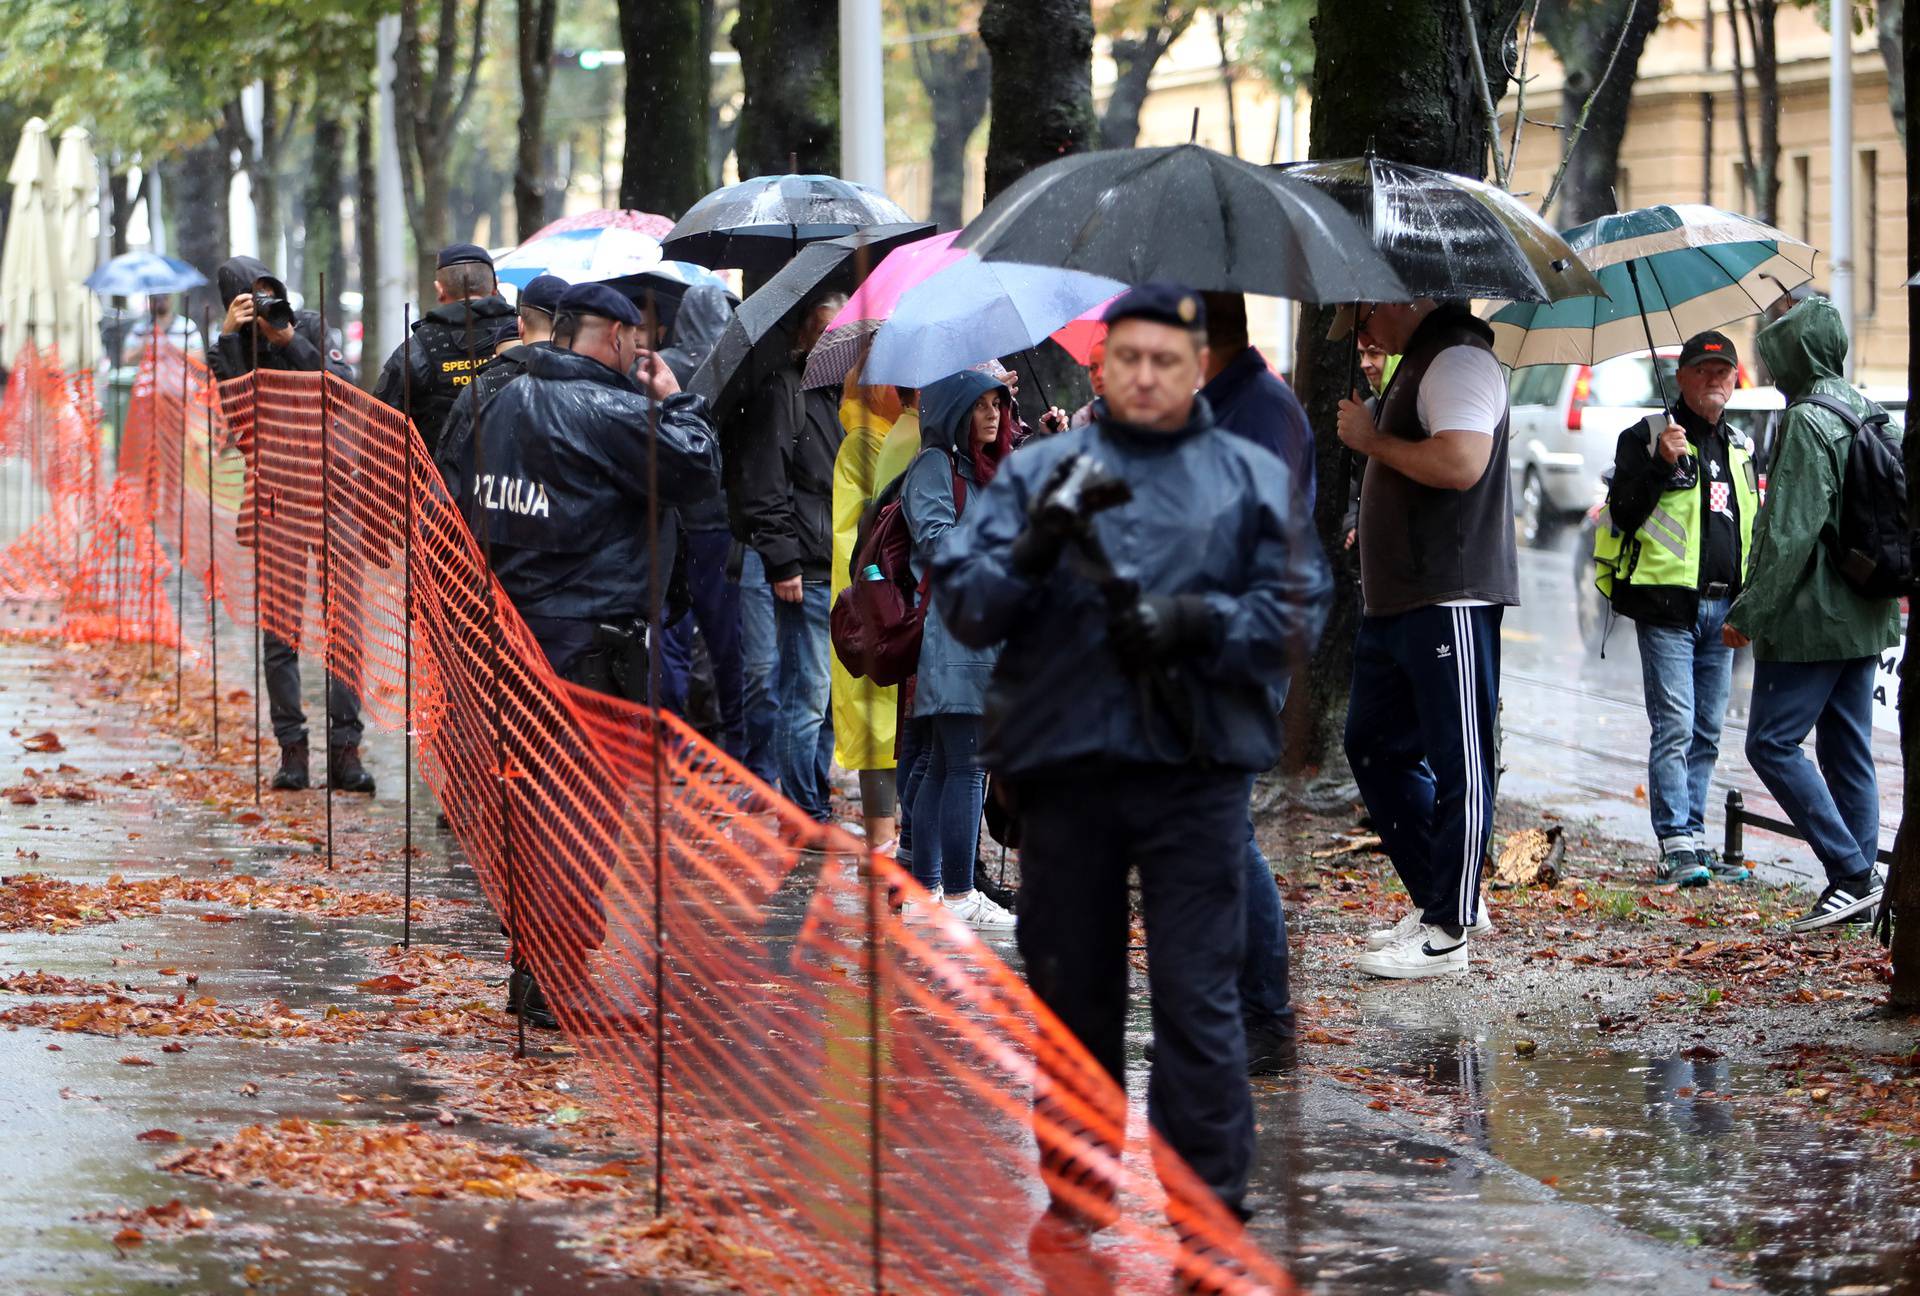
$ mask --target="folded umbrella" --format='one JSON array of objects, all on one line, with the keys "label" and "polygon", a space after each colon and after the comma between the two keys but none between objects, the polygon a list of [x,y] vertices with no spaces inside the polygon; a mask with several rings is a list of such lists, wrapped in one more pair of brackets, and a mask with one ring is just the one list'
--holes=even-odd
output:
[{"label": "folded umbrella", "polygon": [[754,177],[709,193],[688,210],[665,239],[666,256],[715,268],[729,267],[769,272],[787,263],[807,244],[847,235],[868,226],[910,224],[910,216],[887,196],[862,184],[830,176],[796,174]]},{"label": "folded umbrella", "polygon": [[1719,328],[1767,309],[1781,296],[1812,280],[1814,248],[1752,218],[1698,204],[1671,204],[1605,216],[1566,232],[1567,241],[1597,274],[1600,292],[1547,304],[1520,301],[1501,306],[1490,314],[1496,356],[1514,368],[1544,363],[1592,363],[1662,345],[1678,345],[1700,331]]},{"label": "folded umbrella", "polygon": [[1129,284],[1165,279],[1200,290],[1249,292],[1311,301],[1406,300],[1412,296],[1354,219],[1327,196],[1274,172],[1195,144],[1101,151],[1063,157],[1033,171],[998,196],[963,232],[957,244],[990,262],[1009,261],[1083,271]]},{"label": "folded umbrella", "polygon": [[845,307],[835,316],[809,356],[802,382],[803,387],[839,386],[864,355],[870,339],[898,303],[904,293],[938,271],[965,258],[967,254],[950,246],[958,236],[958,231],[935,235],[899,246],[887,254],[854,291]]},{"label": "folded umbrella", "polygon": [[206,277],[191,265],[178,259],[144,251],[123,253],[96,268],[84,281],[86,286],[101,296],[165,295],[187,291],[206,283]]},{"label": "folded umbrella", "polygon": [[[1516,301],[1545,301],[1598,292],[1600,287],[1568,242],[1527,207],[1492,185],[1464,176],[1369,156],[1313,161],[1274,167],[1275,174],[1324,194],[1357,220],[1412,296],[1445,299],[1494,298]],[[1370,301],[1383,299],[1362,295],[1344,300]]]},{"label": "folded umbrella", "polygon": [[830,291],[853,291],[860,276],[882,261],[893,249],[926,236],[934,227],[923,223],[906,222],[866,228],[855,233],[807,245],[757,291],[746,298],[687,387],[706,398],[713,409],[725,415],[774,364],[784,362],[793,339],[793,318],[802,306]]}]

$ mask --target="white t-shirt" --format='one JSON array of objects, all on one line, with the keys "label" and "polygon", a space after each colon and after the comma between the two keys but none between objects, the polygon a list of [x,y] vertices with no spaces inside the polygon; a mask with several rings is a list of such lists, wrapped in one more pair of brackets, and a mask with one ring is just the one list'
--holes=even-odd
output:
[{"label": "white t-shirt", "polygon": [[1417,417],[1428,434],[1444,431],[1474,431],[1493,436],[1508,410],[1508,388],[1506,376],[1492,353],[1475,346],[1450,346],[1438,355],[1429,367],[1417,397]]},{"label": "white t-shirt", "polygon": [[[1490,352],[1474,346],[1453,346],[1441,352],[1429,367],[1417,397],[1417,415],[1423,428],[1430,434],[1441,431],[1468,431],[1494,435],[1508,410],[1508,387],[1505,373]],[[1449,600],[1439,606],[1463,607],[1490,606],[1486,599]]]}]

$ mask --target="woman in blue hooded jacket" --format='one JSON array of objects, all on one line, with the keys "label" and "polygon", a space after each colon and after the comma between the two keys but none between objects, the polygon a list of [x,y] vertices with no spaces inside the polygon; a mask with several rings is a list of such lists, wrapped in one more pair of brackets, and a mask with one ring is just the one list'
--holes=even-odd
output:
[{"label": "woman in blue hooded jacket", "polygon": [[[911,722],[918,727],[918,763],[907,790],[915,829],[914,874],[956,916],[979,930],[1011,930],[1015,916],[974,887],[974,872],[985,793],[985,771],[979,759],[986,689],[999,649],[970,649],[951,637],[937,606],[928,602],[918,672],[909,690]],[[902,488],[902,512],[912,540],[912,565],[916,577],[924,577],[938,544],[954,528],[969,498],[984,489],[1013,444],[1012,395],[1005,385],[981,371],[967,370],[927,387],[921,395],[922,449],[908,469]]]}]

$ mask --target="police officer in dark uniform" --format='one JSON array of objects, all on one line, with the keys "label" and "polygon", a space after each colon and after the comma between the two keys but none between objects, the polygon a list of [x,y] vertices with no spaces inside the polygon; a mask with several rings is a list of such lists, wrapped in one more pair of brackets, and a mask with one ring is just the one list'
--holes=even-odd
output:
[{"label": "police officer in dark uniform", "polygon": [[[1247,809],[1251,778],[1280,754],[1277,698],[1290,662],[1319,634],[1331,583],[1326,563],[1286,464],[1263,448],[1217,427],[1198,389],[1208,359],[1200,295],[1170,284],[1134,288],[1109,308],[1104,398],[1093,405],[1093,423],[1033,443],[1010,458],[934,556],[931,591],[953,636],[968,645],[1003,644],[988,692],[983,761],[1013,793],[1024,838],[1017,935],[1031,985],[1115,1081],[1110,1087],[1042,1059],[1035,1122],[1052,1203],[1031,1243],[1076,1246],[1114,1217],[1114,1184],[1074,1148],[1113,1141],[1123,1127],[1130,870],[1139,871],[1157,1052],[1148,1089],[1150,1122],[1228,1209],[1244,1214],[1255,1133],[1237,981],[1245,940]],[[1067,1093],[1108,1118],[1091,1128],[1071,1117]]]},{"label": "police officer in dark uniform", "polygon": [[476,410],[486,405],[508,384],[524,374],[526,359],[534,349],[549,349],[560,298],[569,285],[557,276],[543,274],[530,281],[519,293],[516,311],[518,334],[500,345],[491,363],[479,371],[470,384],[460,389],[440,434],[434,457],[450,492],[465,512],[467,502],[464,493],[471,480],[470,437]]},{"label": "police officer in dark uniform", "polygon": [[435,452],[444,423],[459,393],[494,360],[497,348],[519,336],[515,311],[499,294],[490,254],[475,244],[454,244],[440,250],[434,284],[439,304],[415,322],[410,343],[404,343],[386,359],[374,396],[392,408],[408,411],[430,455]]},{"label": "police officer in dark uniform", "polygon": [[[671,553],[651,554],[650,545],[671,546],[670,534],[648,535],[650,460],[657,473],[659,518],[718,489],[718,445],[701,397],[680,392],[671,370],[652,351],[644,317],[631,300],[601,283],[570,287],[559,300],[553,347],[527,349],[525,372],[477,411],[468,487],[469,515],[496,577],[559,676],[580,687],[634,701],[647,699],[649,618],[656,601],[650,573],[671,571]],[[597,899],[605,878],[590,853],[549,853],[527,861],[524,886],[548,897],[539,945],[543,975],[552,971],[563,989],[583,984],[586,954],[604,940],[605,920]],[[536,1026],[557,1025],[531,972],[531,951],[515,933],[508,1007]],[[534,762],[522,761],[536,781],[547,773]]]},{"label": "police officer in dark uniform", "polygon": [[[645,701],[644,657],[636,676],[627,666],[630,651],[643,643],[651,599],[647,483],[651,440],[658,439],[659,512],[691,504],[718,488],[718,445],[702,398],[681,392],[671,370],[651,351],[644,317],[631,300],[601,283],[572,286],[560,299],[555,345],[529,353],[525,373],[485,406],[473,437],[471,509],[494,571],[559,675],[587,687]],[[657,566],[663,577],[672,568],[672,554],[660,553]]]}]

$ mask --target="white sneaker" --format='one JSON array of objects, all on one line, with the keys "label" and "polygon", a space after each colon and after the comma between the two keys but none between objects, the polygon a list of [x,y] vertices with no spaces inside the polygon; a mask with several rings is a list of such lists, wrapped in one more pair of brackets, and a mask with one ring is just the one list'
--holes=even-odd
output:
[{"label": "white sneaker", "polygon": [[993,901],[982,891],[977,888],[961,896],[944,898],[942,902],[949,911],[976,930],[985,931],[1004,931],[1014,929],[1017,921],[1016,916]]},{"label": "white sneaker", "polygon": [[[1422,911],[1414,909],[1407,912],[1393,927],[1369,932],[1366,947],[1370,950],[1380,950],[1405,941],[1422,925],[1423,918]],[[1485,938],[1494,934],[1495,928],[1491,921],[1487,907],[1482,903],[1476,924],[1466,929],[1467,936]]]},{"label": "white sneaker", "polygon": [[[916,920],[924,918],[926,914],[921,912],[921,906],[916,902],[909,900],[902,902],[899,913],[902,920]],[[926,906],[926,912],[930,913],[938,909],[943,901],[943,888],[936,888],[930,893]]]},{"label": "white sneaker", "polygon": [[1398,943],[1361,955],[1356,964],[1359,970],[1372,976],[1394,979],[1414,979],[1465,971],[1468,965],[1467,941],[1465,936],[1455,943],[1441,928],[1420,923],[1412,935]]}]

